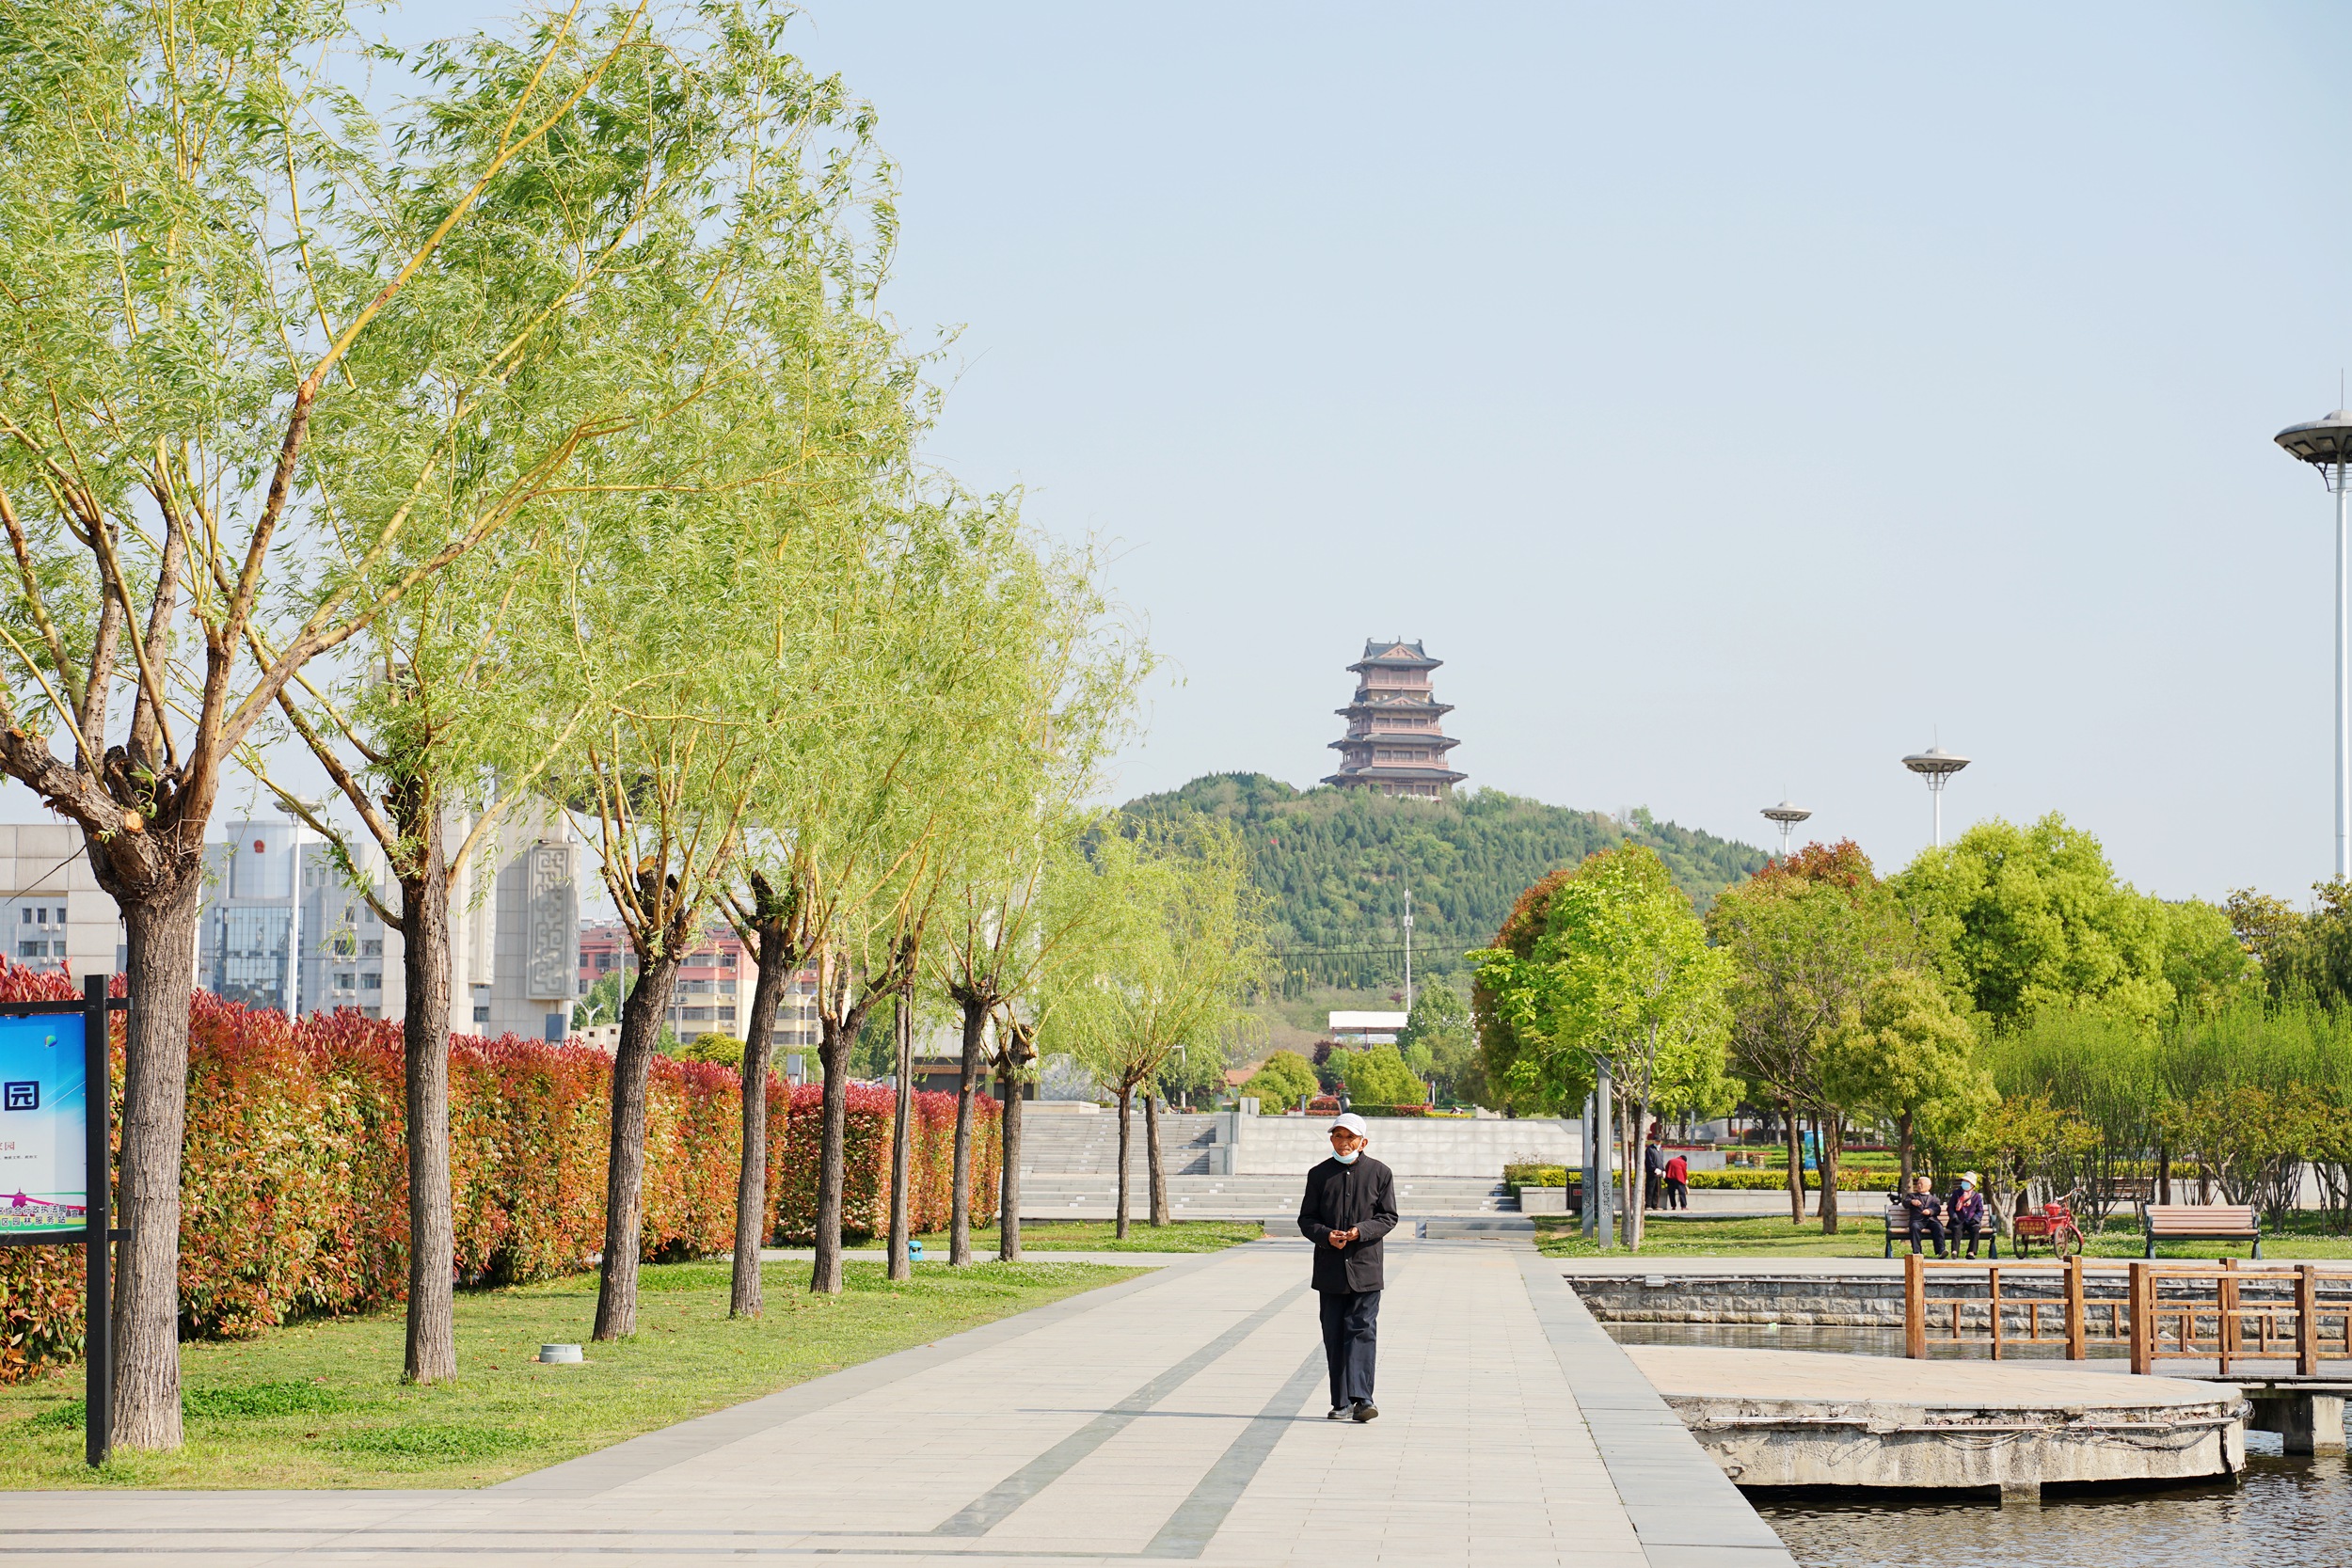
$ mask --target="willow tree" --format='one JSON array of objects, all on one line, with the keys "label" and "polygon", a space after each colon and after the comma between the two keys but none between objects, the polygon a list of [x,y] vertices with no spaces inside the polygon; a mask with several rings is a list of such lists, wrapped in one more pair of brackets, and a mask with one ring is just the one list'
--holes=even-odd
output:
[{"label": "willow tree", "polygon": [[[990,1066],[992,1026],[1012,999],[1030,988],[1077,928],[1048,918],[1043,891],[1052,847],[1072,842],[1095,822],[1081,803],[1100,792],[1104,761],[1128,732],[1136,687],[1150,665],[1148,656],[1096,584],[1093,561],[1082,554],[1044,550],[1010,534],[976,584],[973,633],[989,654],[972,700],[960,705],[964,720],[961,749],[965,768],[985,791],[962,816],[930,960],[936,983],[958,1009],[960,1053],[951,1191],[950,1263],[970,1263],[972,1174],[977,1093]],[[1003,1164],[1012,1167],[1019,1155],[1018,1091],[1003,1101]],[[1012,1037],[1007,1034],[993,1052],[1000,1076]]]},{"label": "willow tree", "polygon": [[955,866],[993,810],[993,784],[967,749],[1009,721],[987,634],[1006,557],[1026,547],[1006,508],[955,497],[903,501],[832,577],[810,626],[812,671],[834,671],[821,724],[809,728],[798,784],[786,787],[795,894],[814,943],[823,1099],[813,1291],[836,1294],[841,1288],[841,1213],[850,1050],[871,1009],[887,998],[900,1010],[898,1120],[894,1129],[891,1264],[895,1276],[905,1274],[910,1041],[903,1019],[923,965],[926,940]]},{"label": "willow tree", "polygon": [[[475,117],[462,146],[380,135],[331,82],[358,42],[338,5],[300,1],[261,8],[61,2],[13,8],[0,53],[0,246],[9,273],[0,305],[0,498],[16,578],[1,628],[11,664],[0,704],[0,768],[81,829],[96,878],[122,911],[132,996],[119,1181],[128,1239],[119,1252],[113,1434],[124,1448],[170,1449],[182,1440],[177,1354],[180,1171],[202,842],[229,762],[304,667],[363,638],[410,594],[511,521],[512,512],[338,514],[312,460],[314,440],[406,398],[475,430],[459,394],[479,382],[486,346],[464,289],[449,290],[442,251],[511,216],[513,166],[540,148],[636,35],[637,12],[615,15],[583,49],[568,18],[542,36],[539,57],[460,104],[432,97],[405,123],[413,130],[450,113]],[[424,412],[383,483],[428,490],[450,454]],[[433,170],[431,199],[411,201],[418,168]],[[579,70],[536,69],[568,54]]]},{"label": "willow tree", "polygon": [[[337,845],[347,863],[361,834],[381,851],[399,892],[396,902],[368,895],[405,944],[405,1047],[409,1177],[407,1380],[454,1378],[448,1081],[452,892],[511,807],[570,740],[587,707],[532,714],[510,666],[519,646],[561,663],[564,649],[513,634],[516,614],[538,612],[548,597],[530,580],[546,568],[564,507],[582,491],[609,498],[772,483],[796,454],[696,439],[714,404],[747,421],[771,418],[777,381],[798,388],[805,369],[775,352],[776,326],[822,294],[806,277],[856,211],[864,132],[858,108],[775,47],[775,21],[740,8],[584,39],[560,21],[541,22],[526,48],[482,37],[429,51],[425,63],[443,86],[437,112],[410,135],[406,162],[385,182],[382,228],[390,234],[429,229],[451,206],[526,83],[569,105],[548,138],[510,160],[478,199],[476,220],[443,244],[343,366],[351,386],[317,423],[317,489],[339,568],[359,571],[352,542],[379,536],[405,515],[429,540],[511,519],[488,545],[410,594],[372,627],[340,684],[300,678],[278,694],[286,723],[326,770],[359,822],[353,836],[281,788],[279,798]],[[417,339],[437,332],[453,341],[422,396],[411,372]],[[406,564],[400,556],[372,564],[380,578]]]},{"label": "willow tree", "polygon": [[[1205,817],[1173,830],[1138,825],[1131,833],[1104,832],[1059,858],[1055,875],[1079,883],[1068,895],[1101,911],[1082,947],[1067,948],[1052,977],[1058,992],[1051,1045],[1075,1056],[1119,1094],[1118,1237],[1129,1236],[1133,1101],[1139,1090],[1149,1095],[1165,1067],[1183,1050],[1216,1051],[1240,1021],[1242,1003],[1267,972],[1263,902],[1249,875],[1246,847],[1231,826]],[[1153,1186],[1164,1191],[1154,1104],[1147,1098]],[[1154,1212],[1152,1224],[1166,1223],[1165,1212]]]}]

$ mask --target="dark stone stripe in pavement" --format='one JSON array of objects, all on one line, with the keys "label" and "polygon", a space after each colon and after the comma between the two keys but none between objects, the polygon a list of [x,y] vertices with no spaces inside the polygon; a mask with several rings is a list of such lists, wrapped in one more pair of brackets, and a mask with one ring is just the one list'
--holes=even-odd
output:
[{"label": "dark stone stripe in pavement", "polygon": [[1138,1387],[1120,1402],[1025,1465],[929,1533],[943,1536],[977,1537],[992,1528],[1137,1418],[1233,1349],[1307,1291],[1304,1283],[1288,1289],[1216,1338]]},{"label": "dark stone stripe in pavement", "polygon": [[[1081,1315],[1125,1295],[1155,1288],[1204,1266],[1223,1255],[1211,1251],[1184,1262],[1162,1266],[1144,1275],[1085,1292],[927,1344],[889,1354],[707,1416],[678,1423],[486,1489],[492,1493],[549,1497],[592,1497],[696,1459],[734,1442],[908,1377],[918,1376],[964,1356]],[[410,1494],[421,1501],[432,1493]]]},{"label": "dark stone stripe in pavement", "polygon": [[1321,1346],[1316,1347],[1216,1463],[1139,1555],[1146,1558],[1200,1558],[1282,1435],[1295,1422],[1310,1393],[1328,1373]]}]

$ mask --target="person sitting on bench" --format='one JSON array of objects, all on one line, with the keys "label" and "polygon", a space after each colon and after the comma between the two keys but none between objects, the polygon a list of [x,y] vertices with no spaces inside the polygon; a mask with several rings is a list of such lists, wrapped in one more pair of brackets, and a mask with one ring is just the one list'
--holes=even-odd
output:
[{"label": "person sitting on bench", "polygon": [[1932,1192],[1930,1179],[1924,1175],[1914,1177],[1911,1192],[1902,1196],[1901,1204],[1907,1213],[1909,1241],[1913,1254],[1920,1253],[1923,1232],[1934,1242],[1936,1259],[1947,1258],[1947,1236],[1941,1217],[1941,1202]]},{"label": "person sitting on bench", "polygon": [[1977,1258],[1979,1243],[1984,1232],[1986,1217],[1985,1200],[1978,1188],[1978,1172],[1968,1171],[1962,1174],[1946,1205],[1949,1217],[1949,1247],[1956,1250],[1963,1236],[1967,1243],[1966,1258]]}]

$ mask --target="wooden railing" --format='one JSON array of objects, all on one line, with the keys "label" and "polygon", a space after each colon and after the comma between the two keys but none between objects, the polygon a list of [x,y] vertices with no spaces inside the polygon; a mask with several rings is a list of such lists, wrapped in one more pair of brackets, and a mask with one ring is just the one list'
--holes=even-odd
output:
[{"label": "wooden railing", "polygon": [[[1927,1357],[1931,1343],[1986,1345],[1995,1360],[2015,1346],[2058,1346],[2067,1359],[2086,1359],[2093,1342],[2125,1346],[2134,1372],[2149,1372],[2161,1360],[2213,1360],[2225,1374],[2233,1361],[2295,1361],[2298,1375],[2317,1375],[2321,1359],[2352,1359],[2352,1292],[2321,1294],[2322,1278],[2352,1282],[2352,1266],[2245,1263],[2233,1258],[2214,1262],[2043,1260],[1942,1261],[1911,1255],[1905,1260],[1905,1355]],[[1931,1282],[1938,1275],[1967,1285],[1969,1294],[1930,1294]]]}]

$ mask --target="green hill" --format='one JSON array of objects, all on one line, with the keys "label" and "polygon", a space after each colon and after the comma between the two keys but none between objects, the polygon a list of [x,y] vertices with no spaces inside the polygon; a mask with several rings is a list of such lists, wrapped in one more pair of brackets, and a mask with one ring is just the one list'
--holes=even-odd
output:
[{"label": "green hill", "polygon": [[1548,872],[1631,839],[1656,848],[1686,893],[1704,910],[1718,891],[1763,866],[1765,851],[1633,813],[1629,822],[1485,789],[1442,801],[1415,800],[1326,786],[1302,791],[1262,774],[1205,775],[1174,791],[1130,800],[1124,810],[1146,820],[1203,812],[1233,822],[1248,845],[1261,886],[1276,907],[1275,942],[1294,985],[1369,989],[1391,984],[1402,973],[1399,921],[1406,887],[1413,893],[1415,974],[1460,973],[1462,952],[1488,943],[1520,892]]}]

